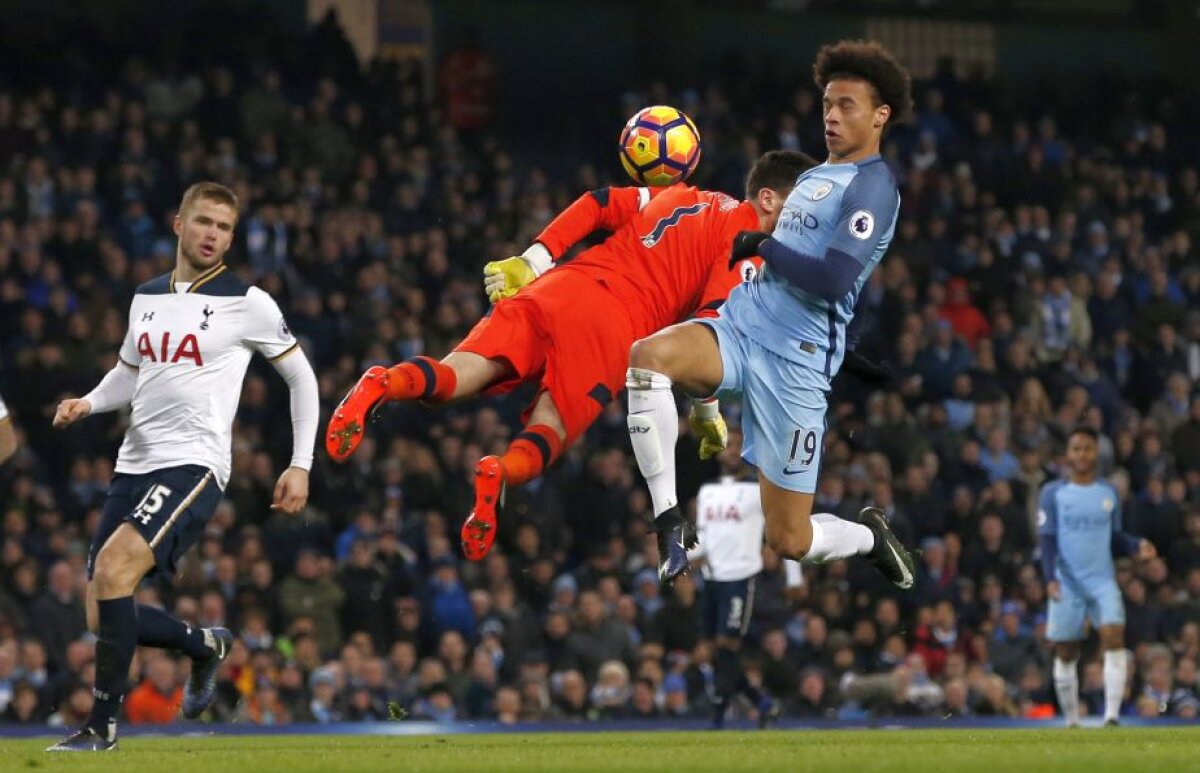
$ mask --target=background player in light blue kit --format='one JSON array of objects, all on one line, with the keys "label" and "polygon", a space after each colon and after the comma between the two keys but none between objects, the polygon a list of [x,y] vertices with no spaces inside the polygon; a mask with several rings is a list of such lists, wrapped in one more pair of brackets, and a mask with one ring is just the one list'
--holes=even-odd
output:
[{"label": "background player in light blue kit", "polygon": [[1097,436],[1092,429],[1079,428],[1068,439],[1067,457],[1069,477],[1048,483],[1041,489],[1038,519],[1043,571],[1050,600],[1047,637],[1055,646],[1053,677],[1059,704],[1069,727],[1079,724],[1079,697],[1077,669],[1081,642],[1085,637],[1085,618],[1098,628],[1104,659],[1105,723],[1116,725],[1126,681],[1127,652],[1124,648],[1125,609],[1114,572],[1113,553],[1153,558],[1156,551],[1150,542],[1121,531],[1120,499],[1111,483],[1097,478]]},{"label": "background player in light blue kit", "polygon": [[649,485],[659,536],[659,577],[667,582],[687,568],[686,550],[696,543],[696,533],[677,507],[673,459],[679,421],[671,388],[676,385],[693,397],[708,397],[715,392],[743,394],[744,459],[758,468],[767,543],[783,557],[819,563],[864,554],[899,588],[913,586],[912,557],[891,531],[881,510],[869,507],[861,511],[859,524],[812,511],[823,443],[828,390],[847,352],[847,332],[858,294],[890,244],[900,201],[895,179],[879,154],[883,131],[911,110],[911,77],[887,50],[874,42],[846,41],[820,49],[814,67],[814,80],[822,92],[827,162],[803,173],[788,198],[773,235],[743,231],[735,240],[731,261],[759,252],[767,264],[757,280],[734,289],[717,318],[676,325],[634,344],[628,374],[630,437],[640,468]]}]

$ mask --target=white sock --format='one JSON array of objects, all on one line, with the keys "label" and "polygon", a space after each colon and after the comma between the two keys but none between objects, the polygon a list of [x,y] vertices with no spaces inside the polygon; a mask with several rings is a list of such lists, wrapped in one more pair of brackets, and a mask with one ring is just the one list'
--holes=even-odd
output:
[{"label": "white sock", "polygon": [[675,470],[675,450],[679,429],[679,416],[673,394],[671,379],[659,373],[641,368],[630,368],[627,372],[627,382],[629,413],[627,421],[632,445],[639,467],[648,485],[655,517],[677,505]]},{"label": "white sock", "polygon": [[811,521],[813,537],[810,549],[803,559],[805,563],[818,564],[869,553],[874,548],[874,535],[868,528],[860,524],[848,521],[827,513],[820,513],[811,515]]},{"label": "white sock", "polygon": [[1123,649],[1104,651],[1103,674],[1105,701],[1104,717],[1105,721],[1118,718],[1126,684],[1127,658],[1127,652]]},{"label": "white sock", "polygon": [[[1079,705],[1077,661],[1064,661],[1056,657],[1053,666],[1053,680],[1060,707],[1068,725],[1079,725]],[[1107,683],[1107,669],[1106,671],[1106,685]]]}]

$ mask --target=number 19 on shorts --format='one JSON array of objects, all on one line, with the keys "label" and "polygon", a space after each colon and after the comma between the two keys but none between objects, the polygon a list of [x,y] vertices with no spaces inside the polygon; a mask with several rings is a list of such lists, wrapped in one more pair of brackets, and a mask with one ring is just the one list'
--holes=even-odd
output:
[{"label": "number 19 on shorts", "polygon": [[789,453],[785,470],[786,474],[794,474],[806,470],[812,465],[818,454],[821,433],[811,428],[799,428],[793,431],[790,441]]}]

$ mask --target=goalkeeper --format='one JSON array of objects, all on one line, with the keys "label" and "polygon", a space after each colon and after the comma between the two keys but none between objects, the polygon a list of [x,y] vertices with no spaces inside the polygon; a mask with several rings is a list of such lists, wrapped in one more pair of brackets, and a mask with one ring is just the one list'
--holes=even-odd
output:
[{"label": "goalkeeper", "polygon": [[[743,230],[771,230],[797,177],[815,162],[798,152],[772,151],[759,158],[747,177],[747,202],[680,184],[658,189],[615,187],[585,193],[548,225],[525,254],[485,265],[483,284],[495,307],[442,362],[420,356],[388,368],[369,368],[334,411],[326,436],[326,448],[333,459],[344,462],[360,444],[368,414],[384,401],[419,401],[433,406],[482,394],[506,394],[525,382],[541,386],[522,418],[526,425],[501,456],[484,456],[475,470],[475,507],[461,530],[464,555],[475,561],[487,555],[494,541],[505,488],[535,479],[575,441],[624,387],[630,346],[638,339],[691,316],[714,314],[734,286],[756,275],[758,260],[729,261],[734,237]],[[691,423],[701,438],[701,455],[707,458],[725,446],[725,427],[714,401],[693,403]],[[599,229],[613,231],[607,239],[559,266],[555,263],[584,237]]]}]

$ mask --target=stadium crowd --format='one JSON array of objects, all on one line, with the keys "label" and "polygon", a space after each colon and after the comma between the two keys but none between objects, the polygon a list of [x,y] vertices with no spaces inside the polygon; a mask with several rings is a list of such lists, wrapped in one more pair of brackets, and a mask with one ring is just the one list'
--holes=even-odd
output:
[{"label": "stadium crowd", "polygon": [[[917,588],[899,594],[862,561],[807,568],[804,588],[785,590],[780,562],[767,549],[743,666],[795,716],[918,715],[1052,716],[1043,580],[1034,559],[1038,487],[1057,473],[1067,430],[1084,423],[1102,432],[1102,471],[1118,486],[1126,528],[1154,542],[1159,559],[1118,564],[1133,660],[1126,713],[1196,717],[1200,699],[1200,171],[1180,106],[1135,83],[1076,83],[1063,116],[1045,113],[1042,91],[947,68],[919,84],[917,120],[889,137],[886,155],[902,184],[902,214],[890,252],[865,291],[863,352],[892,364],[892,385],[872,392],[845,376],[834,391],[818,509],[851,518],[866,502],[885,508],[904,540],[922,549]],[[441,68],[430,92],[416,62],[382,63],[334,77],[244,65],[169,70],[131,61],[111,88],[96,94],[0,84],[0,390],[14,417],[21,449],[0,471],[0,722],[78,725],[90,709],[93,648],[83,615],[84,561],[124,426],[122,415],[99,415],[62,434],[49,428],[56,400],[86,392],[115,361],[133,288],[170,268],[175,253],[169,218],[183,188],[205,177],[233,185],[244,206],[231,265],[277,298],[318,372],[325,415],[365,367],[446,352],[488,308],[479,283],[482,263],[520,252],[551,217],[582,191],[620,181],[615,158],[579,158],[554,170],[528,163],[519,137],[489,130],[488,91],[468,88],[484,55]],[[260,361],[245,380],[235,430],[233,476],[218,514],[173,581],[145,583],[137,601],[164,605],[193,625],[228,625],[237,635],[212,718],[264,724],[377,720],[390,718],[537,720],[709,716],[713,653],[698,612],[703,580],[686,576],[664,593],[657,584],[648,497],[636,472],[619,401],[546,477],[512,493],[496,551],[480,565],[459,560],[456,534],[471,504],[470,473],[477,458],[507,445],[522,397],[431,410],[389,407],[349,466],[333,466],[319,448],[308,509],[295,518],[268,509],[275,477],[291,452],[285,386]],[[791,78],[750,90],[732,76],[677,93],[656,82],[611,107],[613,137],[625,111],[666,100],[695,117],[706,144],[697,184],[738,193],[751,160],[773,146],[822,153],[819,98],[801,66]],[[130,723],[171,721],[189,662],[141,649],[125,711]],[[685,437],[680,447],[681,496],[687,501],[716,471]],[[1100,659],[1085,649],[1080,685],[1091,714],[1103,700]]]}]

